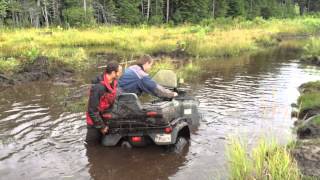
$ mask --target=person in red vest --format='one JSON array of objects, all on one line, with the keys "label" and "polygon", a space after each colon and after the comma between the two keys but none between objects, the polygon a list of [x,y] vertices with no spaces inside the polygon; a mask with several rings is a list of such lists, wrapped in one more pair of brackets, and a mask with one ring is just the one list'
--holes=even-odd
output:
[{"label": "person in red vest", "polygon": [[86,113],[87,131],[86,142],[92,142],[96,141],[96,142],[101,140],[102,136],[108,133],[108,127],[103,120],[102,116],[104,112],[111,108],[116,98],[117,92],[117,80],[122,74],[122,67],[116,62],[111,62],[107,64],[107,65],[104,73],[96,78],[96,79],[92,81],[92,85],[90,91],[89,99],[88,104],[88,109]]}]

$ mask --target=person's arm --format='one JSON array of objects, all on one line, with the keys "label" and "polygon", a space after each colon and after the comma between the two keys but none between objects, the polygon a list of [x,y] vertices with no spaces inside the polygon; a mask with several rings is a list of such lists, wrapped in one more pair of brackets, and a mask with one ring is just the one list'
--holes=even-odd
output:
[{"label": "person's arm", "polygon": [[176,93],[169,90],[158,84],[153,80],[149,77],[151,76],[146,76],[142,78],[143,90],[144,91],[147,93],[152,94],[158,97],[162,97],[169,98],[175,97],[177,95]]},{"label": "person's arm", "polygon": [[91,89],[90,88],[90,93],[88,105],[88,113],[90,117],[93,121],[94,125],[95,128],[100,129],[105,129],[106,127],[106,125],[100,115],[99,110],[100,99],[103,95],[104,92],[102,90],[101,91],[97,85],[93,85]]},{"label": "person's arm", "polygon": [[170,91],[172,90],[167,89],[162,86],[158,84],[157,85],[154,91],[157,95],[159,97],[173,98],[173,97],[177,96],[177,93]]}]

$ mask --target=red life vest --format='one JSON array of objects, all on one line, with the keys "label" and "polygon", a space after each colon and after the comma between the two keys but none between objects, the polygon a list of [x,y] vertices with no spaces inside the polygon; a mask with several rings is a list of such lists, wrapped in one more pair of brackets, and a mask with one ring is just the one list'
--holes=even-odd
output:
[{"label": "red life vest", "polygon": [[[113,87],[111,87],[111,86],[108,79],[106,74],[104,74],[103,79],[100,83],[101,84],[107,89],[103,96],[101,97],[99,101],[99,105],[98,108],[100,113],[95,115],[97,116],[101,115],[99,114],[111,107],[114,102],[116,98],[117,84],[117,80],[114,80],[113,83]],[[88,112],[86,112],[86,117],[87,125],[94,125],[94,123],[91,117],[90,117]]]},{"label": "red life vest", "polygon": [[116,97],[117,85],[117,80],[114,80],[113,83],[113,89],[109,83],[108,79],[106,74],[105,74],[103,79],[100,83],[106,87],[108,91],[108,92],[105,93],[100,99],[99,107],[99,111],[102,112],[109,108],[114,102]]}]

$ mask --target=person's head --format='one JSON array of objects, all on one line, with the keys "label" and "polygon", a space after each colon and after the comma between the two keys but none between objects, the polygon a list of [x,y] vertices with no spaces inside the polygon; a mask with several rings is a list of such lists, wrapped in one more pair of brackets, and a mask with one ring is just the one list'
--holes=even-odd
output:
[{"label": "person's head", "polygon": [[120,63],[113,61],[111,62],[109,62],[106,67],[105,69],[105,73],[113,80],[113,79],[117,79],[120,78],[121,74],[122,76],[122,66],[118,64]]},{"label": "person's head", "polygon": [[137,65],[139,65],[143,67],[144,71],[148,72],[148,70],[149,72],[153,64],[153,60],[151,56],[149,55],[144,55],[140,57],[137,61]]}]

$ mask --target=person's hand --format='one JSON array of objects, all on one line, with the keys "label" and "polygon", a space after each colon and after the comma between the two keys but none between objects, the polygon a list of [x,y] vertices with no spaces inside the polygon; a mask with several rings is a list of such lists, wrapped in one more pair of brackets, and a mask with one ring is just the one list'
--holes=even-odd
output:
[{"label": "person's hand", "polygon": [[100,129],[100,132],[104,135],[106,135],[108,133],[109,127],[107,126],[105,127]]},{"label": "person's hand", "polygon": [[178,95],[178,93],[176,92],[174,92],[173,97],[177,97]]}]

